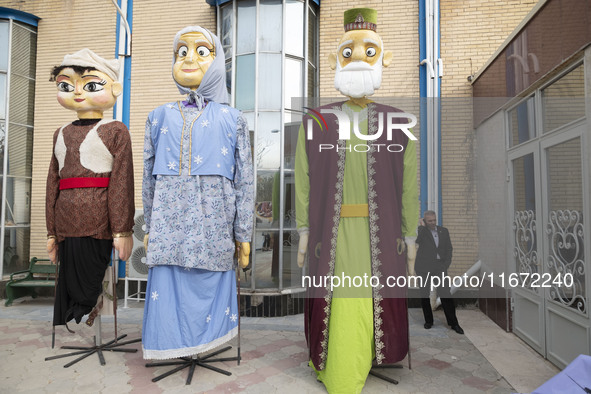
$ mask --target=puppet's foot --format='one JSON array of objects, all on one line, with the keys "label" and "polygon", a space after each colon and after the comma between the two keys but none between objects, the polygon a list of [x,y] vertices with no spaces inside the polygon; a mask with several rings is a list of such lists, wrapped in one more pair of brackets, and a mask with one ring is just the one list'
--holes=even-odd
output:
[{"label": "puppet's foot", "polygon": [[101,299],[93,309],[89,315],[88,320],[87,318],[86,324],[87,326],[92,327],[93,324],[95,319],[98,315],[103,306],[103,302],[102,297]]}]

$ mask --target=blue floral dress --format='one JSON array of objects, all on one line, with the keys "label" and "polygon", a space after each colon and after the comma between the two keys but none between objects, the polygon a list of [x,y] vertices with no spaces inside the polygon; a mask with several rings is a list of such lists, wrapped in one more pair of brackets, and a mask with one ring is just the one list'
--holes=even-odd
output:
[{"label": "blue floral dress", "polygon": [[[200,156],[192,157],[190,148],[195,129],[200,127],[211,133],[220,131],[201,114],[206,114],[207,107],[202,111],[178,102],[178,109],[184,119],[184,130],[157,129],[162,120],[148,117],[144,149],[143,201],[146,230],[149,234],[147,261],[149,270],[143,329],[143,350],[145,359],[165,359],[190,356],[210,350],[233,338],[237,334],[238,314],[235,274],[234,241],[250,242],[253,220],[253,172],[248,129],[245,119],[240,114],[236,126],[236,144],[234,152],[221,149],[219,155],[234,154],[234,180],[218,175],[191,175],[190,166],[199,164]],[[157,148],[153,143],[153,132],[178,133],[180,142],[180,175],[152,175]]]}]

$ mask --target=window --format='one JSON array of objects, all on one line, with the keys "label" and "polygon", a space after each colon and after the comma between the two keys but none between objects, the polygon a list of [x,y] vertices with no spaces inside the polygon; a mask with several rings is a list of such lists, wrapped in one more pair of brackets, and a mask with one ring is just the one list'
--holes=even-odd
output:
[{"label": "window", "polygon": [[530,140],[535,137],[535,104],[534,97],[531,97],[522,102],[508,112],[509,126],[509,148]]},{"label": "window", "polygon": [[30,211],[32,167],[33,121],[34,107],[37,33],[36,27],[20,21],[20,19],[31,20],[36,25],[36,19],[27,14],[12,10],[9,20],[0,15],[0,183],[2,203],[0,238],[0,248],[2,252],[2,273],[6,275],[28,267],[30,240]]},{"label": "window", "polygon": [[251,248],[253,259],[251,274],[241,281],[242,287],[257,289],[272,289],[281,290],[287,287],[300,287],[302,270],[297,266],[297,234],[295,222],[295,191],[293,174],[295,151],[300,117],[292,108],[292,99],[316,96],[318,76],[318,46],[317,5],[311,1],[297,0],[233,0],[218,8],[218,19],[219,33],[225,53],[233,106],[242,111],[247,119],[251,133],[256,184],[256,216],[255,233]]},{"label": "window", "polygon": [[584,71],[582,64],[577,67],[546,88],[542,90],[543,124],[543,133],[549,132],[578,119],[585,117],[585,94]]}]

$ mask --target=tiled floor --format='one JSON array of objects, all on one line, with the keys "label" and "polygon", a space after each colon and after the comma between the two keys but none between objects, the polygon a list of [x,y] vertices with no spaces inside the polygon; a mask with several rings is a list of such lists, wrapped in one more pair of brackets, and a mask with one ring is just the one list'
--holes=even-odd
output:
[{"label": "tiled floor", "polygon": [[[46,357],[68,353],[59,347],[66,344],[84,346],[91,344],[96,329],[74,324],[75,334],[70,334],[62,327],[58,327],[55,350],[51,348],[51,299],[21,301],[10,307],[0,307],[0,392],[61,393],[193,393],[205,392],[220,393],[326,393],[323,385],[316,381],[314,372],[307,366],[307,353],[303,327],[303,315],[275,318],[242,318],[241,343],[242,362],[238,366],[235,361],[215,363],[218,367],[229,370],[233,375],[226,376],[204,368],[197,367],[191,385],[186,385],[187,369],[154,383],[151,379],[171,369],[167,367],[146,368],[139,342],[124,347],[139,350],[135,353],[104,352],[106,366],[100,366],[97,355],[93,354],[68,368],[64,368],[74,357],[45,361]],[[458,335],[441,324],[442,312],[436,312],[435,326],[430,330],[424,330],[421,309],[410,309],[412,370],[408,368],[407,359],[402,362],[403,369],[381,370],[387,375],[400,381],[397,386],[372,376],[368,377],[363,393],[497,393],[528,392],[539,386],[558,371],[511,334],[506,333],[485,317],[478,309],[458,309],[458,316],[467,335]],[[132,304],[130,308],[119,310],[119,334],[129,334],[123,341],[140,337],[142,305]],[[114,337],[112,319],[104,318],[102,322],[103,338]],[[219,356],[229,357],[236,354],[236,347]],[[230,344],[237,345],[236,338]]]}]

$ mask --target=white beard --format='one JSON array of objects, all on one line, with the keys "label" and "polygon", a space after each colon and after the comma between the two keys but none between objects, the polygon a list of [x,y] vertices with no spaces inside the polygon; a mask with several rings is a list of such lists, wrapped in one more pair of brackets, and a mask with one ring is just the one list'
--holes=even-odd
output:
[{"label": "white beard", "polygon": [[374,66],[362,61],[353,62],[342,68],[337,58],[334,85],[336,89],[346,96],[354,98],[359,98],[373,95],[376,89],[380,88],[382,75],[382,61],[380,57]]}]

